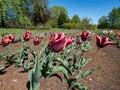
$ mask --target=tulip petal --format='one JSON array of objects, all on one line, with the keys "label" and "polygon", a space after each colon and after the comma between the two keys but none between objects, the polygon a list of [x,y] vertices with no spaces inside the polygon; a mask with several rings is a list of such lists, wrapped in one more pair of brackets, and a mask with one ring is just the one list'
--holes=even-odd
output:
[{"label": "tulip petal", "polygon": [[67,45],[71,44],[74,40],[73,38],[66,38],[64,33],[62,32],[61,31],[58,35],[57,32],[55,35],[55,33],[52,35],[50,37],[49,45],[52,50],[56,52],[58,52],[65,49]]},{"label": "tulip petal", "polygon": [[14,35],[10,35],[8,36],[10,40],[10,42],[14,42],[15,36]]},{"label": "tulip petal", "polygon": [[9,37],[2,37],[2,41],[1,41],[3,46],[7,46],[10,42],[10,41]]},{"label": "tulip petal", "polygon": [[86,39],[90,38],[90,32],[86,32]]},{"label": "tulip petal", "polygon": [[55,41],[55,43],[61,41],[64,37],[65,39],[65,34],[62,32],[61,31],[58,35],[58,37]]},{"label": "tulip petal", "polygon": [[65,38],[60,41],[55,43],[54,42],[53,48],[52,46],[53,51],[58,52],[65,49],[66,44],[65,41],[66,41]]},{"label": "tulip petal", "polygon": [[90,32],[86,31],[84,31],[84,33],[83,31],[81,35],[80,35],[82,40],[84,41],[88,39],[89,37],[90,39]]},{"label": "tulip petal", "polygon": [[66,41],[66,46],[71,44],[74,40],[71,38],[67,38]]},{"label": "tulip petal", "polygon": [[114,44],[114,42],[110,41],[108,41],[104,43],[103,46],[104,47],[108,45]]},{"label": "tulip petal", "polygon": [[97,44],[97,46],[101,46],[102,42],[102,37],[98,35],[96,37],[97,42],[96,40]]}]

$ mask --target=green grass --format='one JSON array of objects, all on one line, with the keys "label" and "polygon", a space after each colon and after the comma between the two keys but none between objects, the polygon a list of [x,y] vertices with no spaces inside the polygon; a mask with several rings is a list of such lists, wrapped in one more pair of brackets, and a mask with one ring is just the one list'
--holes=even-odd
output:
[{"label": "green grass", "polygon": [[[81,30],[77,30],[69,29],[71,30],[67,29],[62,29],[56,28],[52,28],[50,29],[40,30],[38,29],[34,30],[30,30],[34,33],[38,33],[38,32],[42,33],[47,32],[63,32],[68,33],[81,32]],[[27,29],[13,28],[0,28],[0,35],[7,34],[21,34],[25,32],[26,29],[27,31]]]},{"label": "green grass", "polygon": [[[60,32],[69,33],[73,33],[77,32],[78,33],[82,32],[82,30],[68,29],[56,28],[44,29],[46,30],[42,29],[37,29],[37,28],[33,30],[31,30],[34,34],[38,34],[41,33],[42,34],[48,32],[46,33],[53,32]],[[19,35],[24,33],[26,29],[27,30],[30,30],[28,29],[13,28],[0,28],[0,35],[7,34],[13,34],[18,35],[19,33]],[[101,30],[89,30],[92,32],[97,33],[101,32]]]},{"label": "green grass", "polygon": [[5,34],[20,34],[24,32],[26,30],[22,29],[10,28],[0,28],[0,35]]}]

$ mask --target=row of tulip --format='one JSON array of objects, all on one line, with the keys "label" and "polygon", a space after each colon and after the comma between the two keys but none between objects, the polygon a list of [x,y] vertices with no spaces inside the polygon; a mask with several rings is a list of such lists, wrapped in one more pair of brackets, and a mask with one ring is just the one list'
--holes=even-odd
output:
[{"label": "row of tulip", "polygon": [[102,32],[103,35],[110,38],[113,42],[114,41],[118,48],[120,48],[120,32],[118,30],[114,30],[112,31],[106,31]]},{"label": "row of tulip", "polygon": [[[112,44],[115,42],[109,41],[109,38],[112,39],[112,37],[109,37],[109,36],[113,34],[116,39],[120,39],[120,34],[119,36],[118,31],[115,30],[114,33],[111,33],[110,31],[106,31],[108,32],[103,34],[104,35],[98,35],[96,36],[96,40],[97,46],[101,48],[106,46],[107,45]],[[2,37],[2,38],[1,42],[3,46],[7,46],[9,43],[13,43],[15,39],[15,36],[10,34],[11,35],[9,35]],[[75,43],[79,44],[83,43],[81,42],[84,41],[91,37],[90,34],[90,32],[84,32],[80,35],[81,37],[81,41],[80,39],[76,41],[78,42]],[[32,36],[32,32],[29,30],[28,30],[23,34],[23,38],[25,41],[29,41]],[[36,45],[37,45],[41,43],[41,39],[39,37],[35,36],[33,41],[35,46]],[[70,40],[70,38],[66,39],[68,38],[63,38],[65,39],[61,41],[63,42],[67,42],[70,43],[71,41],[71,44],[74,39],[73,36]],[[54,37],[56,38],[57,37],[57,33],[53,33],[56,35],[54,36],[52,33],[50,38]],[[60,33],[59,36],[59,37],[64,36],[64,33]],[[49,44],[54,43],[51,41],[50,42]],[[58,41],[59,46],[61,46],[59,43]],[[108,36],[108,37],[106,36],[107,34]],[[53,39],[49,39],[51,40]],[[51,45],[50,46],[51,48]],[[65,47],[64,48],[65,50]]]},{"label": "row of tulip", "polygon": [[[84,71],[83,72],[83,67],[91,60],[86,59],[84,55],[90,50],[91,50],[91,46],[90,41],[92,39],[91,37],[91,33],[87,31],[82,32],[80,35],[76,36],[67,37],[63,32],[58,33],[54,33],[50,34],[50,38],[48,43],[42,47],[42,48],[38,53],[34,50],[26,45],[26,41],[29,41],[32,37],[32,32],[28,30],[23,34],[23,43],[21,47],[16,51],[12,53],[8,54],[1,54],[0,56],[0,60],[6,60],[9,64],[14,63],[18,67],[23,67],[24,71],[29,71],[30,69],[29,76],[30,87],[27,89],[32,90],[39,90],[40,80],[43,76],[46,78],[48,78],[56,74],[58,74],[58,72],[62,72],[64,74],[65,78],[65,82],[68,83],[69,87],[70,88],[74,89],[76,88],[80,90],[87,90],[87,87],[80,83],[80,79],[81,80],[98,70],[100,67],[98,66],[97,68],[89,69],[89,68],[92,63],[90,63],[89,67]],[[110,42],[108,37],[100,35],[97,35],[96,38],[96,44],[98,48],[97,51],[97,53],[99,49],[111,44],[113,44],[115,43],[111,41]],[[15,41],[15,36],[13,35],[5,35],[7,36],[3,36],[1,40],[1,43],[3,47],[7,46]],[[34,45],[38,45],[41,43],[42,39],[37,36],[35,36],[33,40]],[[91,62],[93,62],[94,58],[92,58]],[[25,63],[25,60],[27,60],[27,63]]]},{"label": "row of tulip", "polygon": [[[2,36],[1,43],[3,46],[3,47],[8,45],[10,43],[14,43],[15,41],[15,36],[11,34],[3,37]],[[29,41],[32,36],[32,32],[28,30],[23,34],[23,37],[24,41]],[[33,43],[34,41],[34,45],[36,45],[40,44],[41,40],[39,37],[35,36],[34,39]]]}]

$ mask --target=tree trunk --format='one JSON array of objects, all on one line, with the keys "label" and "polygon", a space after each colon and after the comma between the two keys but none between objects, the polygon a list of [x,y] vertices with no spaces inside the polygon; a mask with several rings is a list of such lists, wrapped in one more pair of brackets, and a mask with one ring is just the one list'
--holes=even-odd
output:
[{"label": "tree trunk", "polygon": [[1,13],[1,25],[2,27],[6,27],[5,24],[4,17],[2,15],[2,11]]}]

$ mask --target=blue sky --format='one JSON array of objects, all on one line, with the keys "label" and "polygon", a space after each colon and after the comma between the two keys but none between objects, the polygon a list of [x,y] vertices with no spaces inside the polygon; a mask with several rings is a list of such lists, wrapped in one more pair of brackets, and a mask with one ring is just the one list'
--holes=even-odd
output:
[{"label": "blue sky", "polygon": [[110,11],[111,13],[111,11],[114,7],[118,8],[116,7],[120,7],[120,0],[49,0],[49,5],[50,7],[55,6],[61,6],[65,7],[68,12],[68,15],[71,19],[72,17],[72,16],[76,14],[82,19],[83,17],[87,17],[92,19],[91,23],[96,24],[97,24],[100,17],[104,15],[107,16]]}]

